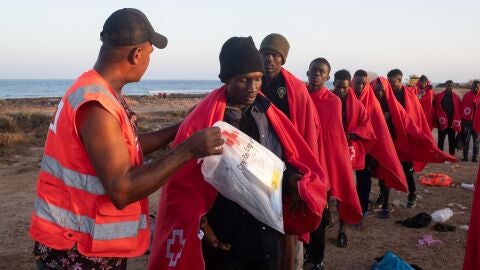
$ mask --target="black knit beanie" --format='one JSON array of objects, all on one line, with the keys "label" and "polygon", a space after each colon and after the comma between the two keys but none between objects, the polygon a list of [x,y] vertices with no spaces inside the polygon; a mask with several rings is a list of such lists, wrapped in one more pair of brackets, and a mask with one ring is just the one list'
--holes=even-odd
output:
[{"label": "black knit beanie", "polygon": [[219,77],[222,82],[225,83],[234,76],[252,72],[264,72],[263,62],[261,56],[254,43],[252,37],[232,37],[226,41],[222,47],[219,57],[220,63],[220,72]]},{"label": "black knit beanie", "polygon": [[287,39],[283,36],[279,34],[275,33],[272,33],[265,37],[262,42],[260,46],[260,52],[264,50],[270,50],[274,51],[278,53],[282,56],[283,61],[282,64],[285,64],[286,60],[289,50],[289,43]]}]

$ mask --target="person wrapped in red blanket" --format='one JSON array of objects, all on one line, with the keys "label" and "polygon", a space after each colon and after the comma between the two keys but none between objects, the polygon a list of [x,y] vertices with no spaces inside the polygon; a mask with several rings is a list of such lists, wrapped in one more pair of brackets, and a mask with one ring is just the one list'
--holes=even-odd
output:
[{"label": "person wrapped in red blanket", "polygon": [[[299,79],[282,67],[286,62],[290,45],[287,39],[282,34],[273,33],[266,36],[262,41],[259,49],[264,62],[265,71],[262,80],[262,92],[272,103],[276,107],[282,111],[288,118],[312,150],[317,156],[322,168],[327,169],[323,166],[325,158],[323,154],[324,151],[320,149],[323,145],[321,135],[319,131],[319,122],[318,117],[305,85],[303,81]],[[303,249],[301,243],[293,237],[288,237],[285,243],[285,250],[294,249],[298,251],[295,258],[290,257],[288,253],[284,255],[284,260],[290,262],[292,268],[298,268],[302,267],[303,255],[301,254]]]},{"label": "person wrapped in red blanket", "polygon": [[[380,77],[372,81],[371,85],[384,113],[385,119],[394,143],[398,156],[401,161],[413,161],[442,163],[446,161],[454,162],[456,159],[440,150],[437,146],[432,136],[422,112],[421,111],[423,122],[423,128],[419,127],[414,119],[404,108],[395,96],[391,86],[385,77]],[[407,166],[404,165],[404,171],[407,176],[407,180],[409,191],[409,197],[410,207],[414,206],[416,195],[411,196],[415,191],[411,186],[415,187],[412,168],[408,166],[410,169],[406,170]],[[388,188],[383,187],[378,201],[382,206],[382,211],[379,217],[388,217]],[[416,97],[409,91],[404,91],[404,100],[407,105],[418,101]]]},{"label": "person wrapped in red blanket", "polygon": [[476,270],[480,269],[480,211],[480,166],[477,172],[477,179],[475,184],[475,188],[473,196],[468,233],[464,259],[463,266],[463,270]]},{"label": "person wrapped in red blanket", "polygon": [[[377,139],[372,146],[367,155],[365,169],[356,171],[357,191],[362,208],[362,211],[366,214],[368,210],[369,202],[369,196],[371,189],[371,178],[372,176],[384,182],[386,187],[395,189],[403,192],[407,192],[407,186],[402,166],[396,152],[394,144],[385,120],[384,114],[371,86],[368,82],[368,73],[364,70],[357,70],[354,74],[352,82],[353,88],[358,99],[364,106],[368,114]],[[364,224],[360,224],[361,229]]]},{"label": "person wrapped in red blanket", "polygon": [[437,126],[434,120],[435,114],[434,104],[435,96],[432,85],[428,79],[425,75],[421,75],[416,85],[416,94],[418,98],[424,113],[427,119],[428,124],[431,130],[432,129]]},{"label": "person wrapped in red blanket", "polygon": [[[361,209],[355,189],[355,184],[352,171],[352,166],[348,145],[342,124],[342,105],[340,100],[330,91],[324,86],[325,82],[329,79],[330,65],[328,61],[324,58],[316,58],[310,63],[307,75],[309,82],[307,87],[320,119],[320,128],[322,139],[320,149],[325,157],[322,162],[324,167],[327,168],[327,172],[330,183],[330,190],[329,195],[338,201],[338,209],[340,218],[347,223],[352,224],[359,222],[362,217]],[[325,229],[329,222],[325,217],[318,229],[311,233],[311,240],[309,244],[305,245],[306,251],[306,256],[313,268],[320,268],[323,264],[325,244]],[[324,216],[328,216],[329,211],[326,208]],[[346,244],[346,237],[344,242]]]},{"label": "person wrapped in red blanket", "polygon": [[[354,170],[363,170],[365,167],[365,157],[375,141],[377,140],[371,123],[368,115],[364,107],[357,99],[353,90],[350,86],[351,80],[351,75],[347,70],[343,69],[338,71],[334,75],[334,86],[333,93],[341,100],[341,112],[343,129],[347,139],[349,147],[351,164]],[[337,247],[346,247],[347,243],[347,239],[345,231],[345,223],[340,218],[339,231],[337,237]],[[358,200],[358,196],[354,197]]]},{"label": "person wrapped in red blanket", "polygon": [[438,146],[442,151],[444,148],[444,141],[446,136],[448,135],[449,151],[450,155],[454,155],[456,147],[456,133],[460,132],[461,128],[461,101],[459,96],[455,92],[453,88],[453,81],[449,80],[445,83],[446,88],[445,90],[437,94],[435,98],[435,117],[437,121],[438,131]]},{"label": "person wrapped in red blanket", "polygon": [[[283,196],[285,233],[293,235],[302,235],[315,229],[320,222],[326,202],[326,193],[328,189],[328,180],[319,165],[315,155],[286,116],[259,93],[263,71],[262,59],[250,36],[249,38],[231,38],[223,46],[220,55],[221,71],[219,76],[225,85],[213,91],[195,107],[180,127],[172,147],[177,146],[193,132],[213,125],[216,121],[223,120],[230,123],[261,143],[284,160],[289,168],[284,176],[284,191]],[[280,269],[281,249],[280,241],[283,236],[250,216],[237,205],[217,193],[214,188],[204,181],[198,163],[193,160],[188,162],[174,174],[162,191],[159,204],[158,221],[149,263],[149,269],[205,269],[204,256],[207,261],[207,269],[226,269],[231,266],[237,269]],[[230,244],[223,251],[204,245],[205,249],[202,256],[202,245],[199,233],[200,220],[204,215],[208,215],[208,225],[202,224],[202,228],[212,227],[218,240]]]},{"label": "person wrapped in red blanket", "polygon": [[368,115],[363,104],[358,101],[353,90],[350,86],[351,80],[351,74],[345,69],[337,71],[334,75],[334,88],[333,93],[340,98],[342,107],[342,122],[349,146],[350,152],[350,159],[354,170],[365,169],[365,157],[376,140],[377,140]]},{"label": "person wrapped in red blanket", "polygon": [[463,96],[462,101],[462,134],[463,138],[461,139],[463,146],[463,157],[462,161],[468,161],[468,157],[470,142],[470,138],[472,139],[473,147],[472,162],[477,162],[477,159],[479,144],[478,132],[480,132],[480,116],[477,112],[477,105],[479,101],[478,95],[478,91],[480,87],[480,81],[476,80],[472,82],[471,91],[469,91]]}]

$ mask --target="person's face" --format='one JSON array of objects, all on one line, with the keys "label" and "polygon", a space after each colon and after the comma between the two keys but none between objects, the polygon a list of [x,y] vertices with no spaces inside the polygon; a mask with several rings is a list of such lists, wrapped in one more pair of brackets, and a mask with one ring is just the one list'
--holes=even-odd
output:
[{"label": "person's face", "polygon": [[393,90],[400,90],[402,87],[402,76],[400,75],[396,75],[394,76],[388,77],[388,80]]},{"label": "person's face", "polygon": [[236,106],[241,108],[252,105],[256,99],[257,95],[261,88],[263,72],[253,72],[249,73],[238,75],[232,78],[226,83],[227,87],[227,98],[229,102],[232,106]]},{"label": "person's face", "polygon": [[448,91],[452,91],[454,86],[453,82],[449,82],[447,83],[446,84],[446,90]]},{"label": "person's face", "polygon": [[473,84],[471,89],[473,90],[471,91],[478,92],[479,88],[479,84],[477,83],[478,84]]},{"label": "person's face", "polygon": [[420,79],[419,82],[420,89],[425,89],[427,87],[428,83],[429,82],[425,79]]},{"label": "person's face", "polygon": [[367,83],[367,77],[365,76],[354,76],[353,81],[353,87],[356,93],[360,93],[362,92],[364,88]]},{"label": "person's face", "polygon": [[338,96],[343,97],[347,94],[347,92],[350,87],[350,81],[348,80],[335,80],[333,84],[334,84],[334,90],[335,92]]},{"label": "person's face", "polygon": [[309,69],[307,72],[307,76],[309,81],[309,85],[313,87],[314,89],[318,89],[322,87],[323,86],[325,82],[329,80],[330,76],[329,77],[330,70],[327,64],[323,63],[315,62],[309,67]]},{"label": "person's face", "polygon": [[271,50],[262,50],[261,54],[264,64],[264,68],[266,75],[274,76],[280,73],[281,68],[282,66],[283,60],[281,55],[275,51]]},{"label": "person's face", "polygon": [[375,95],[379,101],[383,100],[385,96],[385,91],[383,86],[381,82],[379,81],[377,81],[374,91]]}]

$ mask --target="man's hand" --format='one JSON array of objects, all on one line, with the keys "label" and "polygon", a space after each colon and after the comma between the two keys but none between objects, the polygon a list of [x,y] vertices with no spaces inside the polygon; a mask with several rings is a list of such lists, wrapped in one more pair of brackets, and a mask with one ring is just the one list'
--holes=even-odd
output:
[{"label": "man's hand", "polygon": [[347,137],[347,141],[356,140],[360,139],[361,138],[357,135],[353,133],[349,133],[345,136]]},{"label": "man's hand", "polygon": [[196,132],[191,135],[183,144],[188,150],[190,154],[194,157],[199,158],[212,155],[217,155],[222,154],[224,141],[221,137],[221,132],[220,128],[216,127],[211,127]]},{"label": "man's hand", "polygon": [[384,114],[385,120],[389,121],[390,119],[390,112],[385,112]]},{"label": "man's hand", "polygon": [[206,216],[201,217],[201,228],[204,233],[205,233],[204,238],[204,239],[209,246],[225,251],[229,251],[231,247],[231,245],[219,241],[210,225],[209,226],[208,220]]},{"label": "man's hand", "polygon": [[292,201],[290,208],[290,213],[294,213],[298,211],[303,211],[300,213],[305,213],[306,211],[306,206],[305,204],[300,197],[298,190],[298,184],[297,182],[302,179],[302,175],[298,173],[292,173],[287,180],[288,182],[288,190],[287,194],[291,197]]}]

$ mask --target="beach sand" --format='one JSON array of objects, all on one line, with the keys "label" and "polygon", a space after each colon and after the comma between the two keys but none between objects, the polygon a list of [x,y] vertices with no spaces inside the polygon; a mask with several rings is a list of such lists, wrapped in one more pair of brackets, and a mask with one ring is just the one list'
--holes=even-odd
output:
[{"label": "beach sand", "polygon": [[[468,224],[472,197],[472,191],[456,187],[424,187],[417,180],[418,198],[417,208],[409,209],[395,205],[389,219],[383,220],[376,218],[372,211],[366,219],[366,227],[364,231],[355,230],[349,226],[347,230],[349,243],[347,248],[341,249],[334,246],[337,233],[337,225],[327,230],[326,251],[326,269],[370,269],[375,257],[381,257],[387,249],[393,251],[410,263],[416,264],[424,269],[461,269],[467,232],[459,228],[454,232],[436,232],[431,228],[413,229],[402,227],[394,222],[423,212],[431,213],[435,210],[447,207],[452,202],[468,207],[464,210],[456,206],[451,207],[454,212],[458,212],[446,223],[457,226]],[[33,243],[28,234],[29,222],[35,196],[35,185],[42,154],[42,149],[48,124],[54,112],[58,99],[54,98],[0,100],[0,204],[2,211],[0,222],[0,269],[35,269],[33,257],[31,253]],[[132,108],[139,115],[139,126],[142,131],[153,130],[180,121],[184,116],[186,111],[199,101],[200,97],[179,97],[163,99],[157,97],[131,97],[127,99]],[[450,175],[456,183],[475,183],[478,163],[460,162],[456,164],[430,164],[423,172],[416,175],[417,179],[426,172],[441,172]],[[434,239],[442,240],[442,244],[425,247],[417,247],[417,239],[424,235],[432,235]],[[145,269],[148,255],[129,260],[128,269]],[[406,200],[406,194],[392,191],[391,202],[403,204]],[[151,213],[155,214],[158,202],[158,191],[150,197]],[[371,199],[375,200],[378,193],[377,181],[373,180]],[[163,156],[165,149],[147,157],[153,159]],[[462,158],[459,151],[455,157]]]}]

